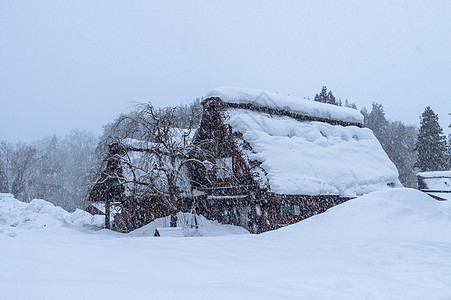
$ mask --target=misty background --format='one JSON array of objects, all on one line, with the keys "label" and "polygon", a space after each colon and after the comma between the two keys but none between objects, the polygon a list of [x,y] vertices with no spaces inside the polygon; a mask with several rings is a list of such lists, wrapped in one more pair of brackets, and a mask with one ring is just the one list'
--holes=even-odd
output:
[{"label": "misty background", "polygon": [[130,108],[134,102],[151,102],[157,106],[171,106],[192,101],[219,86],[235,86],[261,89],[311,98],[325,85],[339,98],[370,108],[373,101],[383,104],[388,118],[419,126],[419,117],[428,104],[439,116],[441,125],[448,133],[451,87],[449,81],[451,70],[451,2],[447,1],[276,1],[229,1],[225,3],[213,1],[173,1],[169,2],[143,1],[1,1],[0,7],[0,139],[13,142],[30,141],[54,134],[65,135],[75,128],[101,134],[102,126]]}]

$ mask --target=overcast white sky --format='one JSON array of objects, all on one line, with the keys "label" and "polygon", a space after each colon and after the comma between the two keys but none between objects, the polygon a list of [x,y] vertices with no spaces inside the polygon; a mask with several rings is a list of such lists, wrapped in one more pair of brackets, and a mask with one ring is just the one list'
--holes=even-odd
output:
[{"label": "overcast white sky", "polygon": [[449,133],[451,105],[451,1],[229,1],[225,3],[217,1],[88,1],[0,1],[0,140],[29,141],[53,134],[66,134],[74,127],[101,133],[102,126],[130,108],[133,102],[151,101],[159,107],[189,102],[218,86],[237,86],[261,89],[310,98],[326,84],[337,97],[355,102],[360,107],[370,107],[372,101],[383,103],[388,118],[400,120],[410,124],[419,124],[419,116],[428,104],[439,115],[442,127]]}]

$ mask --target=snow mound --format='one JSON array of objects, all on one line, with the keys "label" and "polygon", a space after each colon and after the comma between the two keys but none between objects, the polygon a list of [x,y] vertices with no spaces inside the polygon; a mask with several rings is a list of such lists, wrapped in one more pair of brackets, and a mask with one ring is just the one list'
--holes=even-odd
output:
[{"label": "snow mound", "polygon": [[[184,237],[203,236],[220,236],[240,234],[250,234],[245,228],[233,225],[221,224],[216,221],[209,220],[201,215],[194,215],[190,213],[185,213],[179,212],[177,215],[178,218],[177,223],[177,227],[181,227],[183,230]],[[155,230],[158,228],[164,228],[169,227],[170,221],[170,216],[159,218],[144,226],[129,233],[128,235],[135,236],[154,236]],[[197,220],[197,229],[195,228],[195,224],[194,216]]]},{"label": "snow mound", "polygon": [[259,182],[263,187],[267,184],[272,192],[283,194],[323,195],[339,195],[347,197],[353,197],[374,191],[388,188],[388,185],[401,186],[398,177],[398,171],[386,154],[370,129],[353,126],[342,126],[319,122],[301,122],[289,117],[276,116],[242,109],[227,109],[224,122],[231,126],[233,131],[242,133],[243,139],[251,145],[252,151],[242,149],[248,161],[260,161],[263,175]]},{"label": "snow mound", "polygon": [[28,203],[22,202],[14,198],[12,194],[3,194],[0,194],[0,232],[13,237],[17,235],[17,232],[23,229],[30,229],[49,230],[59,228],[66,226],[81,227],[101,227],[104,222],[104,217],[99,215],[94,216],[82,210],[77,209],[74,213],[70,213],[60,207],[56,206],[49,202],[39,199],[35,199]]},{"label": "snow mound", "polygon": [[371,242],[390,240],[399,241],[407,240],[439,242],[444,243],[451,243],[451,203],[444,201],[437,201],[426,194],[417,190],[404,188],[393,189],[374,192],[346,202],[330,209],[324,213],[310,218],[296,224],[265,234],[285,239],[296,239],[300,240],[311,239],[316,239],[333,241],[338,240],[366,241]]},{"label": "snow mound", "polygon": [[225,102],[243,104],[250,104],[278,109],[287,110],[307,116],[323,118],[331,120],[336,120],[353,123],[363,124],[363,116],[355,109],[322,103],[286,95],[260,90],[232,87],[220,87],[208,92],[205,96],[205,98],[218,97]]},{"label": "snow mound", "polygon": [[[103,230],[90,234],[77,230],[48,232],[29,230],[30,234],[13,239],[0,234],[0,299],[139,299],[151,294],[153,299],[373,299],[451,299],[451,202],[433,200],[419,191],[408,189],[391,189],[372,193],[337,206],[324,213],[287,227],[259,235],[237,235],[217,237],[177,239],[161,238],[138,238],[128,235],[116,234]],[[7,197],[8,201],[0,200],[0,228],[4,229],[5,208],[29,206]]]}]

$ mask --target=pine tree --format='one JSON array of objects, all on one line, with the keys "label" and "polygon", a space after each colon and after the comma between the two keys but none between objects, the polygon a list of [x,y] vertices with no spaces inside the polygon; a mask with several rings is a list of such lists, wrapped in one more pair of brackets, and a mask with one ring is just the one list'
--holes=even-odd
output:
[{"label": "pine tree", "polygon": [[446,144],[446,138],[443,131],[438,122],[438,115],[434,113],[432,109],[428,106],[423,113],[421,117],[420,128],[416,145],[416,148],[418,152],[418,159],[416,165],[421,171],[433,171],[448,170],[448,164]]},{"label": "pine tree", "polygon": [[335,98],[332,92],[333,91],[329,91],[327,95],[327,100],[326,100],[327,102],[325,103],[336,105],[338,105],[338,103],[337,103]]},{"label": "pine tree", "polygon": [[415,127],[405,125],[401,122],[397,121],[390,121],[386,119],[384,110],[382,105],[373,101],[371,113],[364,108],[360,111],[364,117],[365,126],[371,129],[392,162],[394,163],[398,170],[399,174],[399,179],[404,186],[409,187],[416,188],[417,181],[416,177],[416,173],[414,169],[414,165],[417,159],[416,154],[414,150],[417,136],[417,131]]},{"label": "pine tree", "polygon": [[386,130],[389,123],[386,118],[384,110],[382,104],[374,102],[372,104],[372,109],[370,113],[367,112],[366,109],[362,109],[361,113],[363,114],[364,118],[364,123],[366,127],[370,128],[381,143],[384,147],[384,143],[386,135]]},{"label": "pine tree", "polygon": [[341,106],[341,99],[338,103],[335,97],[331,91],[328,92],[326,86],[323,86],[320,93],[315,95],[314,100],[315,101],[330,104]]},{"label": "pine tree", "polygon": [[357,110],[357,108],[356,104],[352,102],[352,103],[347,100],[349,99],[346,99],[344,105],[344,107],[347,107],[352,108]]},{"label": "pine tree", "polygon": [[321,91],[320,93],[315,95],[314,100],[314,101],[318,102],[327,103],[328,96],[327,91],[327,87],[325,86],[323,86]]},{"label": "pine tree", "polygon": [[418,129],[413,126],[406,125],[399,121],[389,121],[385,135],[386,139],[384,142],[384,150],[398,169],[400,182],[406,187],[417,188],[417,179],[414,166],[417,159],[415,148],[416,140],[417,142]]},{"label": "pine tree", "polygon": [[[448,168],[450,168],[451,170],[451,132],[448,136]],[[451,122],[450,125],[447,127],[451,128]],[[451,116],[451,113],[449,113],[447,114]]]}]

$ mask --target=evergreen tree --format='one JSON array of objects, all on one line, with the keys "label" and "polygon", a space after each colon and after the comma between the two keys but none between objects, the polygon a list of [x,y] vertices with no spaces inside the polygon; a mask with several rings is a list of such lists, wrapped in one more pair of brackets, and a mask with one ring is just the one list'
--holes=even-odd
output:
[{"label": "evergreen tree", "polygon": [[415,168],[414,166],[417,159],[415,148],[417,138],[418,130],[416,127],[406,125],[399,121],[389,121],[386,134],[385,135],[386,139],[384,142],[384,149],[389,157],[398,169],[400,182],[406,187],[417,188],[417,180]]},{"label": "evergreen tree", "polygon": [[347,107],[352,108],[357,110],[357,107],[355,103],[352,103],[347,100],[349,99],[345,99],[344,107]]},{"label": "evergreen tree", "polygon": [[321,91],[320,93],[315,95],[314,100],[314,101],[318,102],[327,103],[327,97],[328,99],[327,91],[327,87],[325,86],[323,86]]},{"label": "evergreen tree", "polygon": [[[448,168],[450,168],[451,170],[451,132],[448,136]],[[451,128],[451,122],[450,125],[447,127]],[[450,115],[451,117],[451,113],[447,113]]]},{"label": "evergreen tree", "polygon": [[364,117],[365,126],[371,129],[390,159],[398,169],[400,182],[405,186],[408,187],[416,188],[417,181],[414,166],[416,159],[415,145],[417,136],[417,129],[414,127],[405,125],[401,122],[397,121],[392,122],[386,119],[384,110],[382,104],[373,102],[371,112],[369,112],[364,108],[360,111]]},{"label": "evergreen tree", "polygon": [[320,93],[315,95],[314,100],[315,101],[330,104],[341,106],[341,101],[337,102],[336,98],[335,97],[331,91],[328,92],[326,86],[323,86]]},{"label": "evergreen tree", "polygon": [[448,169],[450,169],[451,171],[451,134],[449,134],[448,138],[447,155],[448,159],[447,160]]},{"label": "evergreen tree", "polygon": [[421,171],[433,171],[448,170],[448,164],[446,144],[446,138],[443,131],[438,122],[438,115],[434,113],[432,109],[428,106],[423,113],[421,117],[420,128],[416,145],[416,148],[418,152],[418,159],[416,165]]},{"label": "evergreen tree", "polygon": [[338,104],[332,92],[333,91],[329,91],[327,95],[327,100],[326,100],[327,102],[326,103],[335,105],[339,105]]},{"label": "evergreen tree", "polygon": [[382,104],[374,102],[372,104],[372,109],[370,113],[367,112],[366,109],[362,109],[361,112],[364,117],[364,123],[366,127],[370,128],[381,143],[384,147],[384,142],[386,139],[387,127],[389,124],[385,116],[385,113]]}]

